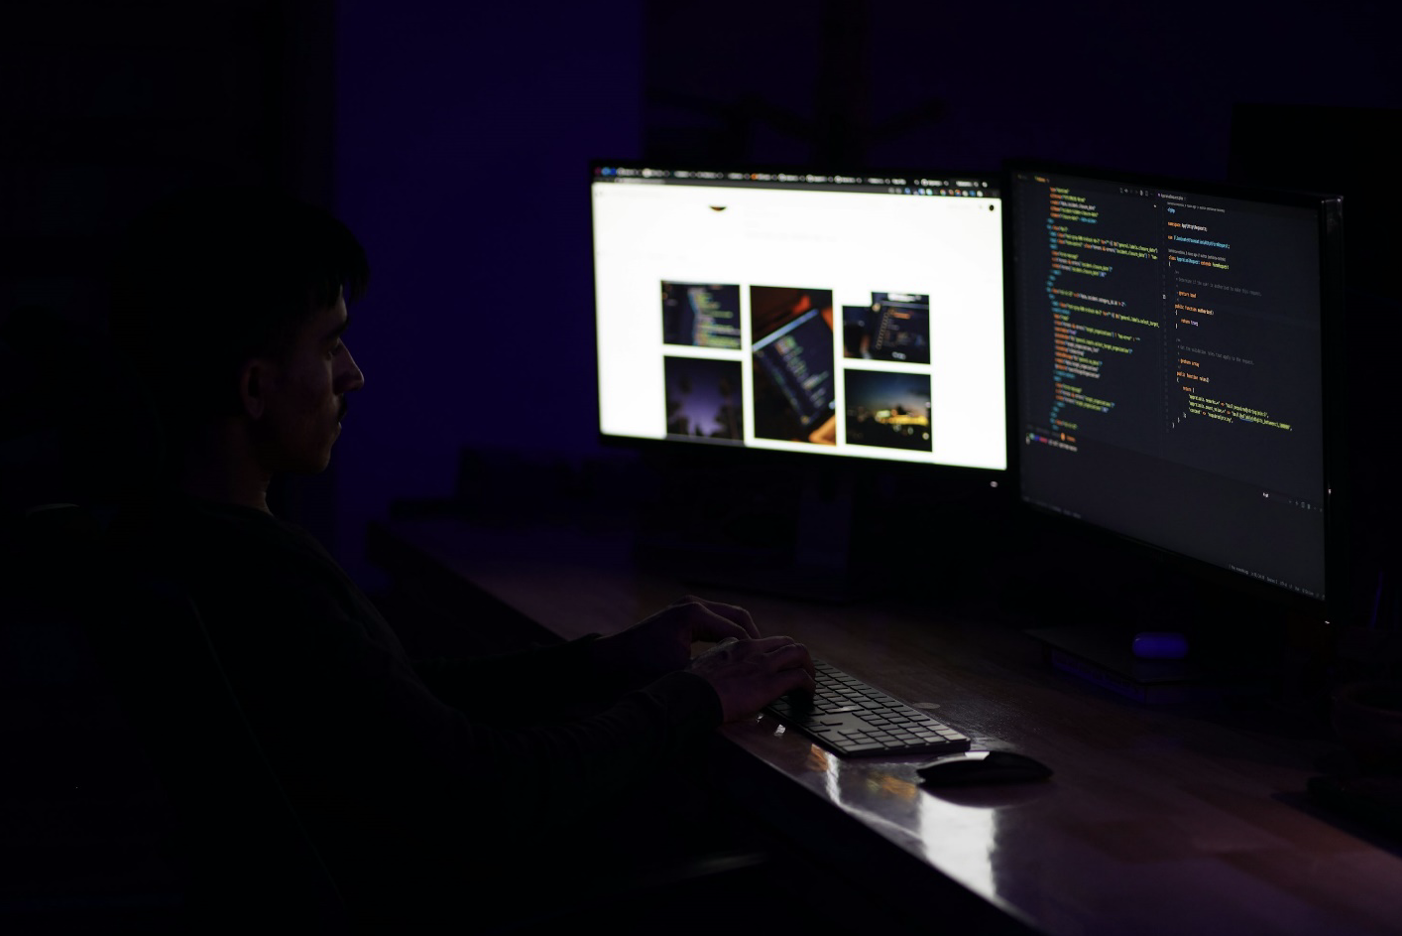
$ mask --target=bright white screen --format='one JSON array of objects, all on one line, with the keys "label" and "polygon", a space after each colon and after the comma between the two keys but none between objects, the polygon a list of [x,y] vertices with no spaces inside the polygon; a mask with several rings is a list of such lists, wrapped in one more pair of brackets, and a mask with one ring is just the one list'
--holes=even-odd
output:
[{"label": "bright white screen", "polygon": [[[687,423],[675,408],[679,367],[724,375],[726,438],[701,438],[697,441],[1005,470],[1006,450],[1001,199],[619,182],[592,185],[601,431],[608,436],[689,440],[715,424]],[[756,380],[773,408],[775,371],[756,351],[756,303],[791,287],[830,298],[832,350],[818,355],[832,371],[827,380],[795,363],[789,369],[831,412],[783,438],[756,411]],[[871,308],[878,295],[928,297],[924,348],[918,353],[887,352],[869,357],[846,356],[859,306]],[[664,339],[664,287],[685,298],[688,284],[716,284],[735,310],[725,310],[738,335],[713,347]],[[694,378],[679,385],[699,396],[707,392]],[[928,403],[908,405],[928,387]]]}]

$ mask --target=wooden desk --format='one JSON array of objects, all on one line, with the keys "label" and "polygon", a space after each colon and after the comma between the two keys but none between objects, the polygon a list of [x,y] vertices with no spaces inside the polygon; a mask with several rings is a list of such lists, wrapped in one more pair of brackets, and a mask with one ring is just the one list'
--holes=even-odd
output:
[{"label": "wooden desk", "polygon": [[[938,708],[938,716],[985,744],[1025,752],[1051,765],[1057,774],[1047,783],[952,792],[924,790],[914,770],[929,757],[840,760],[765,716],[724,728],[718,755],[731,790],[861,888],[891,882],[909,888],[897,901],[929,910],[930,929],[938,929],[941,899],[982,932],[1033,930],[1049,934],[1402,933],[1402,861],[1397,844],[1314,811],[1304,798],[1305,783],[1334,745],[1314,725],[1260,702],[1149,707],[1108,695],[1046,668],[1036,644],[1007,622],[990,623],[993,611],[967,608],[958,613],[812,605],[711,589],[705,596],[743,604],[765,632],[791,634],[828,661],[908,701]],[[626,536],[543,531],[484,531],[450,520],[402,522],[371,530],[371,557],[388,568],[432,568],[480,590],[563,638],[624,627],[691,589],[675,578],[638,570]]]}]

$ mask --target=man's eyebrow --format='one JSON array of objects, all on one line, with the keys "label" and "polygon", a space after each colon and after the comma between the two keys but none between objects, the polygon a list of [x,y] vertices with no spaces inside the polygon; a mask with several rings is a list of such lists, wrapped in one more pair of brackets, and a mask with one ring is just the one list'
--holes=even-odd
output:
[{"label": "man's eyebrow", "polygon": [[333,329],[327,333],[323,340],[330,341],[339,337],[349,326],[351,322],[349,312],[345,319]]}]

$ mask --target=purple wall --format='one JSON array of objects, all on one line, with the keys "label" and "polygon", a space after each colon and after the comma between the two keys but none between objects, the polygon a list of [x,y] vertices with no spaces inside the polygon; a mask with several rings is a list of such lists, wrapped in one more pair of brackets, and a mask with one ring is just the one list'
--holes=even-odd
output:
[{"label": "purple wall", "polygon": [[[1175,3],[1055,2],[944,7],[951,26],[926,56],[892,53],[873,69],[874,124],[906,109],[923,95],[938,95],[948,103],[945,120],[871,148],[871,161],[899,163],[904,155],[937,151],[955,165],[995,168],[1007,156],[1043,157],[1142,172],[1210,179],[1225,178],[1232,103],[1277,103],[1384,107],[1401,105],[1397,60],[1386,44],[1382,3],[1348,2],[1327,5],[1290,0],[1270,4],[1220,0],[1187,0]],[[910,48],[910,20],[877,16],[871,40],[875,49]],[[959,13],[972,13],[990,32],[981,37]]]},{"label": "purple wall", "polygon": [[367,247],[372,269],[371,291],[356,308],[347,342],[366,376],[366,388],[353,398],[337,453],[339,557],[364,586],[380,584],[363,559],[365,523],[386,514],[391,499],[452,494],[459,452],[470,444],[581,452],[595,446],[588,197],[584,182],[590,156],[639,155],[641,11],[637,2],[594,5],[462,4],[344,0],[338,11],[337,211]]}]

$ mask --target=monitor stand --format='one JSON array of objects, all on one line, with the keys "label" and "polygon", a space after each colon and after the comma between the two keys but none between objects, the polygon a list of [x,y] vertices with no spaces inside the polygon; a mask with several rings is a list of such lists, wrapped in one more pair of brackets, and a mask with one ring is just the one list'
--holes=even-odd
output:
[{"label": "monitor stand", "polygon": [[[1024,632],[1041,643],[1045,661],[1056,670],[1119,695],[1146,703],[1174,703],[1264,692],[1280,674],[1285,652],[1287,617],[1283,608],[1268,607],[1259,599],[1179,567],[1167,558],[1146,557],[1142,551],[1124,549],[1115,539],[1065,531],[1028,516],[1024,530],[1027,546],[1009,593],[1019,616],[1034,615],[1042,623]],[[1149,659],[1134,655],[1135,637],[1142,633],[1179,633],[1186,639],[1188,655],[1181,659]]]},{"label": "monitor stand", "polygon": [[1122,629],[1100,628],[1089,625],[1065,625],[1031,630],[1025,632],[1042,643],[1044,659],[1055,669],[1120,695],[1145,703],[1170,703],[1219,698],[1252,690],[1252,684],[1244,667],[1231,665],[1222,657],[1193,655],[1190,642],[1188,658],[1174,660],[1139,658],[1132,651],[1134,633]]},{"label": "monitor stand", "polygon": [[635,544],[635,555],[640,564],[665,570],[700,590],[712,588],[767,594],[822,603],[850,603],[862,596],[850,563],[855,483],[850,474],[825,465],[783,468],[729,464],[721,471],[691,463],[660,465],[660,497],[644,517]]}]

